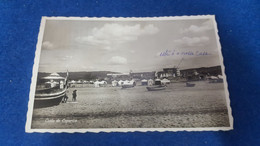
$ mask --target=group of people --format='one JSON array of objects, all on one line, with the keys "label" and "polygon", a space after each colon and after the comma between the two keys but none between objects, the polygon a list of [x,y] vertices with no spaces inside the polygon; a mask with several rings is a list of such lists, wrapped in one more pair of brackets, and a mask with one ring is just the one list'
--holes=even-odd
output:
[{"label": "group of people", "polygon": [[[76,100],[77,96],[77,90],[73,90],[72,95],[72,101],[75,102],[76,102],[77,98]],[[69,97],[68,97],[66,93],[65,95],[62,102],[65,103],[66,103]]]}]

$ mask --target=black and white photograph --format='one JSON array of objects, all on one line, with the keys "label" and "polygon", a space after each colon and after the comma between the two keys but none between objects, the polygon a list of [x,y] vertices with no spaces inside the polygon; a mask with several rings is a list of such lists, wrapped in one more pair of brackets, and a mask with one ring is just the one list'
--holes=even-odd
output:
[{"label": "black and white photograph", "polygon": [[36,50],[31,84],[26,126],[26,132],[104,132],[153,131],[208,131],[233,130],[233,120],[231,112],[228,88],[216,21],[213,15],[200,16],[128,18],[98,18],[76,17],[42,17]]}]

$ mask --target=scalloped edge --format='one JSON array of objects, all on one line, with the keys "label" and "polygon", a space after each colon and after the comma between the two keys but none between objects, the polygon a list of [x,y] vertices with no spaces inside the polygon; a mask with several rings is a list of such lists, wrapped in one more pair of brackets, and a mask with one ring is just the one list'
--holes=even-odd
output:
[{"label": "scalloped edge", "polygon": [[[170,132],[185,131],[189,132],[194,131],[224,131],[233,130],[233,120],[232,111],[230,105],[230,101],[226,73],[225,75],[225,70],[224,61],[221,49],[220,38],[218,34],[217,24],[215,19],[215,15],[193,15],[189,16],[171,16],[149,17],[60,17],[54,16],[56,17],[51,17],[43,16],[41,20],[40,28],[38,36],[38,39],[36,47],[35,56],[32,74],[30,90],[28,106],[27,118],[25,128],[25,132],[30,133],[36,132],[43,133],[82,133],[91,132],[95,133],[104,132],[108,133],[111,132]],[[36,85],[37,78],[40,58],[42,40],[43,38],[45,26],[47,20],[71,20],[94,21],[109,21],[113,20],[128,21],[154,21],[175,20],[187,20],[198,19],[211,19],[214,24],[214,28],[217,41],[217,48],[219,52],[219,57],[223,75],[224,81],[225,92],[229,118],[230,127],[207,127],[185,128],[113,128],[91,129],[33,129],[31,128],[33,108]]]}]

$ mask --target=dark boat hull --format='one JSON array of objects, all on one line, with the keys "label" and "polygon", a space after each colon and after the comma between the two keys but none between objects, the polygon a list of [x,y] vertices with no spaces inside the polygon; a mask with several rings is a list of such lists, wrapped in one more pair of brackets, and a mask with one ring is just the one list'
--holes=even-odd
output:
[{"label": "dark boat hull", "polygon": [[48,107],[55,106],[60,104],[64,96],[65,95],[61,96],[51,99],[45,100],[35,100],[34,103],[34,108],[39,108]]},{"label": "dark boat hull", "polygon": [[66,97],[66,89],[65,89],[62,91],[57,93],[47,94],[36,94],[35,97],[34,104],[34,108],[39,108],[48,107],[52,106],[59,105],[64,97],[65,95]]},{"label": "dark boat hull", "polygon": [[217,79],[215,80],[210,80],[209,83],[223,83],[223,79]]},{"label": "dark boat hull", "polygon": [[167,88],[164,86],[156,86],[154,87],[146,87],[148,91],[156,91],[165,90]]},{"label": "dark boat hull", "polygon": [[122,85],[122,89],[127,88],[133,88],[135,86],[133,85]]},{"label": "dark boat hull", "polygon": [[186,87],[193,87],[197,84],[188,83],[186,83]]}]

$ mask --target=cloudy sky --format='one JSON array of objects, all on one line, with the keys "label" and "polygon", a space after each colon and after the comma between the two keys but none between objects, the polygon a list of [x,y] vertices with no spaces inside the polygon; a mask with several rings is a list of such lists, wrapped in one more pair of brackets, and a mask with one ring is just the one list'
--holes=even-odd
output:
[{"label": "cloudy sky", "polygon": [[[220,65],[215,34],[212,20],[208,19],[197,19],[195,20],[182,20],[144,21],[120,21],[68,20],[47,20],[45,27],[40,59],[39,68],[39,72],[57,72],[69,70],[70,71],[105,71],[128,72],[131,70],[135,72],[144,71],[158,71],[163,69],[161,68],[178,66],[182,69]],[[160,56],[161,52],[165,52],[167,50],[177,52],[206,52],[209,54],[204,56],[190,55],[180,55]]]}]

